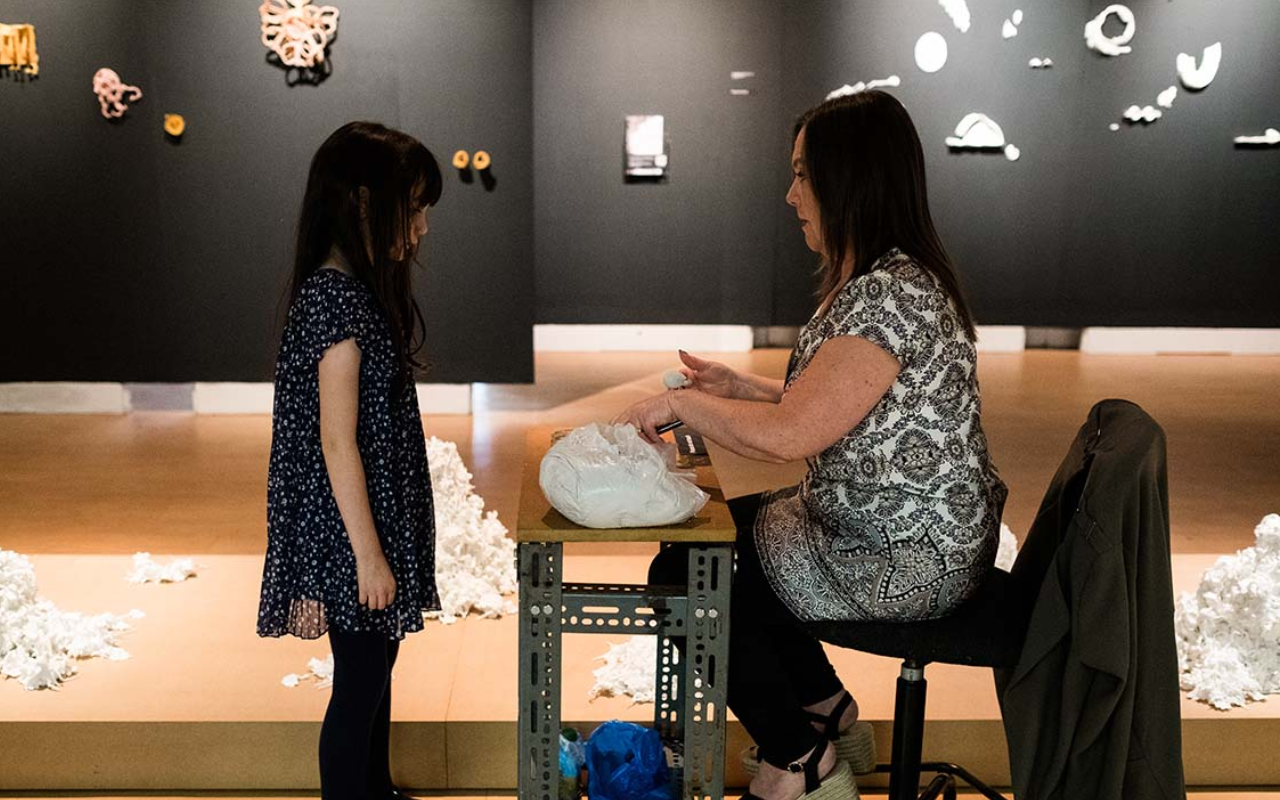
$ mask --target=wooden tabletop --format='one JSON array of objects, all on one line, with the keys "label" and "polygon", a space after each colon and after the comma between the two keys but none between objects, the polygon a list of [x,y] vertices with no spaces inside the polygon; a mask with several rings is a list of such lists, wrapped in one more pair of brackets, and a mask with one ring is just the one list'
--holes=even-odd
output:
[{"label": "wooden tabletop", "polygon": [[527,435],[516,537],[517,542],[732,542],[736,536],[736,528],[712,466],[697,467],[695,484],[711,497],[705,506],[693,517],[680,524],[651,528],[628,528],[596,529],[584,527],[569,520],[548,503],[539,484],[540,465],[550,446],[553,427],[543,426],[530,429]]}]

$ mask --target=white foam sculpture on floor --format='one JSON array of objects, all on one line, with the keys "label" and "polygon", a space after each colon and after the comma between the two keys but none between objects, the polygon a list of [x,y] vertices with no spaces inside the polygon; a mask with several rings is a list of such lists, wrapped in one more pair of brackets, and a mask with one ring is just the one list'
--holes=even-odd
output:
[{"label": "white foam sculpture on floor", "polygon": [[966,0],[939,0],[940,4],[952,20],[956,28],[963,33],[969,30],[971,23],[971,15],[967,5]]},{"label": "white foam sculpture on floor", "polygon": [[865,83],[860,81],[852,85],[846,84],[826,95],[825,99],[830,100],[838,97],[854,95],[870,89],[885,87],[897,87],[901,85],[901,78],[896,75],[891,75],[884,79],[874,79]]},{"label": "white foam sculpture on floor", "polygon": [[[1132,40],[1136,30],[1136,24],[1133,12],[1126,6],[1114,3],[1106,8],[1086,24],[1084,36],[1088,47],[1104,55],[1117,56],[1132,52],[1132,48],[1127,43]],[[1108,16],[1115,14],[1125,24],[1125,29],[1120,35],[1113,37],[1107,35],[1102,31]]]},{"label": "white foam sculpture on floor", "polygon": [[604,665],[592,671],[595,681],[587,696],[592,700],[600,696],[611,697],[629,696],[634,703],[651,703],[655,701],[656,691],[656,665],[658,637],[654,635],[634,636],[620,644],[609,643],[609,651],[593,660],[604,660]]},{"label": "white foam sculpture on floor", "polygon": [[80,613],[61,610],[50,601],[38,596],[35,570],[26,557],[13,551],[0,550],[0,675],[18,680],[26,690],[55,689],[78,671],[76,660],[99,657],[117,661],[129,658],[128,652],[117,645],[120,634],[132,628],[126,620],[143,618],[144,613],[135,609],[125,615],[101,614],[89,618]]},{"label": "white foam sculpture on floor", "polygon": [[1204,49],[1199,66],[1197,66],[1195,57],[1185,53],[1179,53],[1176,58],[1175,65],[1180,79],[1186,88],[1193,91],[1200,91],[1207,87],[1214,79],[1220,66],[1223,49],[1220,41]]},{"label": "white foam sculpture on floor", "polygon": [[653,527],[683,522],[701,510],[710,497],[693,483],[694,473],[675,470],[675,447],[669,443],[655,446],[645,442],[631,424],[605,425],[594,423],[575,429],[551,446],[540,465],[540,486],[549,503],[571,521],[589,528]]},{"label": "white foam sculpture on floor", "polygon": [[435,567],[437,585],[442,607],[439,612],[428,612],[427,616],[448,624],[473,612],[488,619],[516,612],[514,601],[508,597],[518,589],[515,565],[515,545],[494,511],[484,512],[485,500],[473,491],[472,476],[465,466],[454,443],[440,440],[433,436],[427,442],[426,448],[434,497],[436,536]]},{"label": "white foam sculpture on floor", "polygon": [[176,559],[167,564],[161,564],[153,560],[150,552],[138,552],[133,557],[133,569],[126,578],[129,583],[139,584],[151,582],[160,583],[181,582],[199,574],[192,558]]},{"label": "white foam sculpture on floor", "polygon": [[948,148],[957,149],[990,150],[1002,149],[1009,161],[1016,161],[1020,156],[1020,150],[1011,143],[1007,144],[1001,127],[993,120],[985,114],[976,112],[966,115],[956,127],[954,135],[945,139]]},{"label": "white foam sculpture on floor", "polygon": [[1180,595],[1175,606],[1175,624],[1181,685],[1191,699],[1204,701],[1223,711],[1280,691],[1280,515],[1269,514],[1255,528],[1255,545],[1221,558],[1205,572],[1196,591]]}]

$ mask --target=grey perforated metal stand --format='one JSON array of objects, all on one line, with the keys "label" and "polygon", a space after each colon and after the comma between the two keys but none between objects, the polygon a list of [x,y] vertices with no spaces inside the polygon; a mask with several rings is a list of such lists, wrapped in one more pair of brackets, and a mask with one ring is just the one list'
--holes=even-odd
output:
[{"label": "grey perforated metal stand", "polygon": [[[562,584],[562,547],[561,543],[521,543],[518,548],[519,598],[519,701],[520,707],[518,792],[520,800],[557,800],[561,686],[561,634],[566,633],[620,633],[654,635],[658,637],[654,725],[673,752],[684,799],[719,800],[724,797],[723,780],[724,737],[726,713],[730,590],[732,570],[732,547],[727,544],[691,545],[687,587],[610,584]],[[676,648],[676,640],[684,638],[683,658]]]}]

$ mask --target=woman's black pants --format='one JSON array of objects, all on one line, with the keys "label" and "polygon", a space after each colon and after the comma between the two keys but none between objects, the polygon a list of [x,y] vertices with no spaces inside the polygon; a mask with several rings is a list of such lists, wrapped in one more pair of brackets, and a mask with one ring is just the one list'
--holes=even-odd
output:
[{"label": "woman's black pants", "polygon": [[[803,715],[801,707],[817,703],[839,693],[843,688],[819,641],[805,631],[801,622],[776,595],[763,572],[752,532],[762,495],[756,494],[728,501],[737,530],[735,571],[731,588],[728,704],[759,747],[764,759],[778,768],[795,761],[818,744],[820,734]],[[654,558],[649,571],[649,583],[657,585],[686,584],[688,545],[668,545]]]},{"label": "woman's black pants", "polygon": [[392,787],[389,766],[389,738],[391,695],[391,673],[397,657],[400,642],[378,633],[344,633],[331,628],[328,632],[335,663],[332,693],[320,734],[319,751],[321,795],[324,800],[377,800],[388,796]]}]

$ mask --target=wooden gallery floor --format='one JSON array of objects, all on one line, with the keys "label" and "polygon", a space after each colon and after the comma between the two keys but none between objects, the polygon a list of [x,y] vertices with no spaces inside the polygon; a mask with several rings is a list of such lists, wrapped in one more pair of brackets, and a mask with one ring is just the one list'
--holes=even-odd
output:
[{"label": "wooden gallery floor", "polygon": [[[260,640],[253,633],[265,536],[265,482],[270,440],[270,417],[154,412],[120,416],[0,415],[0,548],[30,555],[44,596],[64,608],[92,614],[140,608],[148,613],[122,641],[133,657],[121,663],[90,659],[61,691],[26,692],[13,680],[0,680],[0,791],[314,791],[315,740],[328,693],[307,685],[286,689],[279,680],[328,652],[324,641]],[[1190,590],[1213,558],[1252,544],[1252,527],[1267,513],[1280,511],[1280,357],[1091,357],[1072,352],[1035,351],[1016,355],[983,355],[980,364],[985,423],[994,457],[1011,490],[1004,521],[1021,537],[1054,470],[1094,401],[1124,397],[1144,405],[1167,432],[1176,588]],[[515,784],[515,621],[470,619],[451,626],[435,623],[406,642],[394,685],[393,769],[398,783],[435,792],[511,794]],[[541,354],[535,386],[478,386],[472,417],[424,416],[426,433],[455,442],[488,506],[510,525],[517,507],[524,431],[533,424],[571,426],[608,418],[632,401],[660,389],[660,372],[673,364],[666,354]],[[1280,699],[1224,713],[1183,700],[1185,762],[1191,784],[1233,788],[1280,786],[1280,762],[1259,756],[1280,737]],[[998,784],[1008,781],[1003,735],[988,670],[931,666],[926,757],[961,762]],[[652,708],[615,698],[587,699],[596,657],[620,636],[571,636],[567,638],[564,719],[588,726],[610,718],[645,720]],[[896,663],[839,650],[832,657],[887,752]],[[567,547],[567,579],[639,581],[653,547],[639,544],[618,550],[586,544]],[[203,567],[199,578],[182,584],[133,586],[123,581],[133,553],[145,549],[158,557],[193,556]],[[780,376],[787,353],[767,350],[721,358],[736,367]],[[741,727],[730,721],[729,784],[745,782],[733,754],[748,742]]]}]

